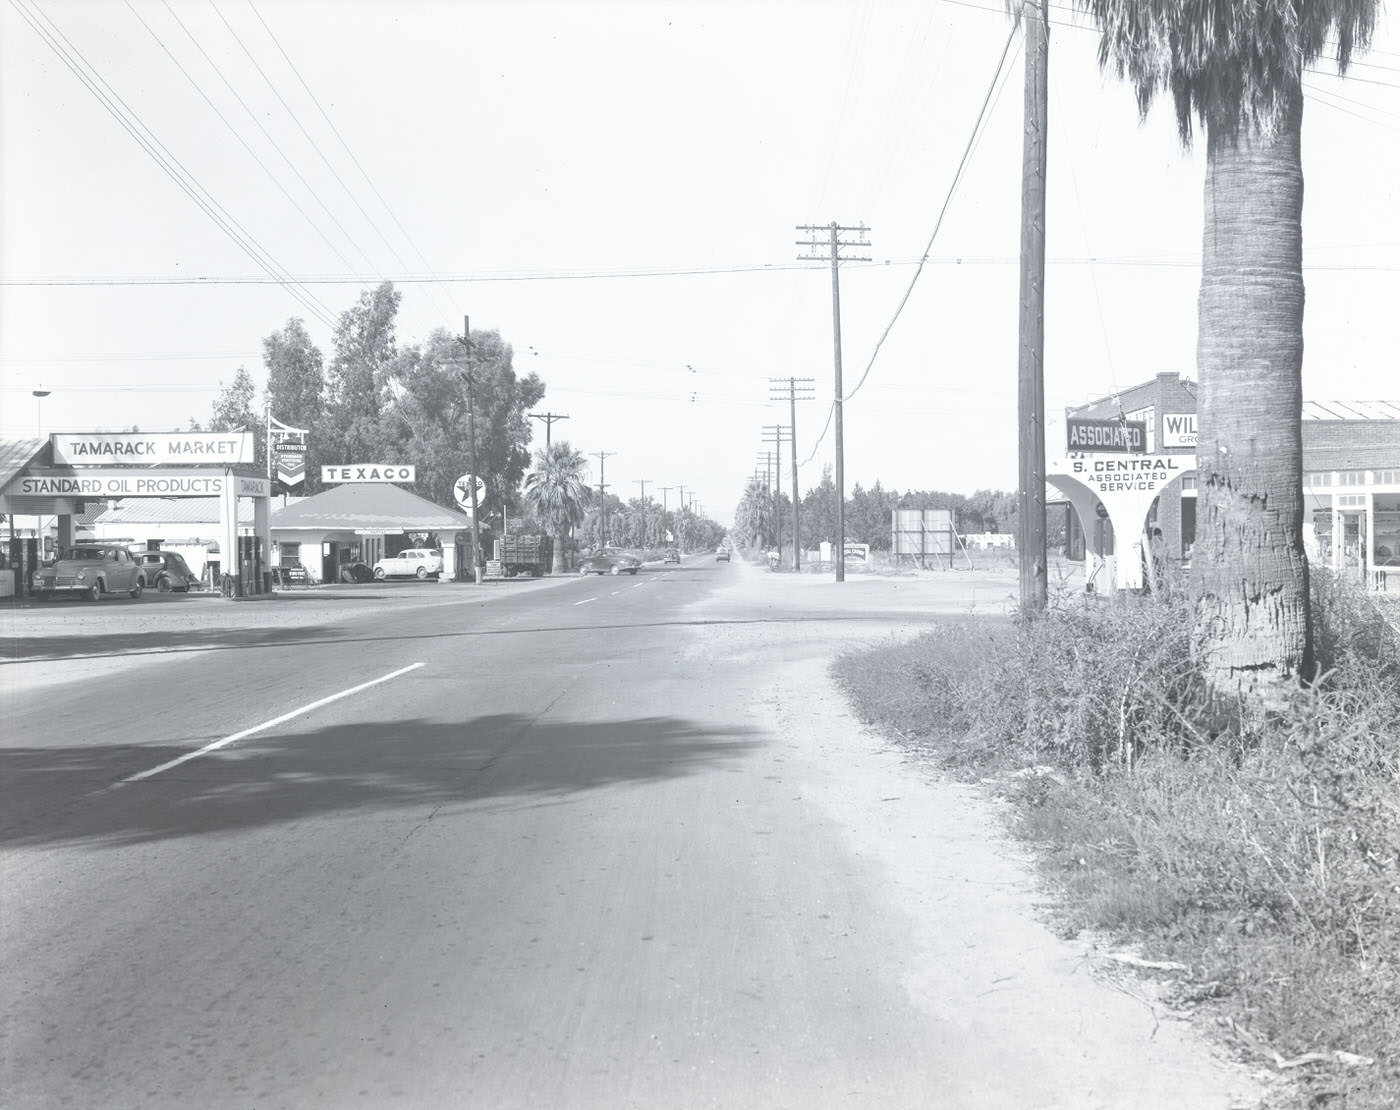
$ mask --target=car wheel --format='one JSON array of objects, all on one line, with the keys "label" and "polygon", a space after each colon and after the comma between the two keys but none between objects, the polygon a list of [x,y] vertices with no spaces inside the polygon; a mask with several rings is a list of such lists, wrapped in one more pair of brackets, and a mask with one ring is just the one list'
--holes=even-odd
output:
[{"label": "car wheel", "polygon": [[133,587],[129,592],[130,599],[139,599],[144,591],[144,583],[138,578]]},{"label": "car wheel", "polygon": [[588,575],[589,571],[586,566],[579,567],[579,575],[585,577]]},{"label": "car wheel", "polygon": [[386,577],[386,571],[381,567],[376,567],[373,573],[376,580],[384,580]]},{"label": "car wheel", "polygon": [[420,581],[427,579],[428,574],[426,567],[419,566],[416,571],[416,576]]},{"label": "car wheel", "polygon": [[619,575],[621,572],[621,568],[619,564],[614,564],[611,566],[610,573],[613,575]]},{"label": "car wheel", "polygon": [[96,602],[100,599],[102,592],[102,583],[99,581],[94,583],[85,590],[82,595],[86,601]]},{"label": "car wheel", "polygon": [[169,593],[174,589],[173,582],[169,575],[161,575],[156,582],[156,588],[159,593]]}]

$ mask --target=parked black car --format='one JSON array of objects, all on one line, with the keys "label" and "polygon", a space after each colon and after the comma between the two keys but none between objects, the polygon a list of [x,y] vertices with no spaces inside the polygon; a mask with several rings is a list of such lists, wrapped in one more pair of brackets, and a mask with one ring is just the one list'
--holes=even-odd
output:
[{"label": "parked black car", "polygon": [[202,584],[181,555],[175,552],[159,551],[140,552],[136,557],[145,587],[155,589],[159,592],[186,592]]}]

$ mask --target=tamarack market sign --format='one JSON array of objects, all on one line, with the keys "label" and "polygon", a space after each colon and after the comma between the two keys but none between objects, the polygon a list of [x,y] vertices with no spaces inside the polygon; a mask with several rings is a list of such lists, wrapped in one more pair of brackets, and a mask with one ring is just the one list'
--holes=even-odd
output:
[{"label": "tamarack market sign", "polygon": [[51,437],[55,464],[73,466],[195,464],[235,465],[254,461],[254,441],[252,432],[215,433],[55,433]]}]

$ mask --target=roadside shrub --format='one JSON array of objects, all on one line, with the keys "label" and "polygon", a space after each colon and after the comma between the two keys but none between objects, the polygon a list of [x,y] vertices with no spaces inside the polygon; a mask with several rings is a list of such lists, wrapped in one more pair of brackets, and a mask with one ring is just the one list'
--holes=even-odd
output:
[{"label": "roadside shrub", "polygon": [[998,777],[1018,833],[1037,845],[1044,868],[1063,895],[1058,914],[1066,929],[1092,928],[1166,954],[1194,968],[1199,997],[1210,997],[1270,1050],[1286,1056],[1340,1050],[1375,1058],[1375,1066],[1357,1072],[1301,1072],[1301,1097],[1355,1110],[1400,1105],[1400,633],[1365,594],[1320,572],[1313,583],[1318,679],[1299,691],[1288,714],[1253,725],[1253,732],[1205,735],[1191,723],[1206,699],[1189,659],[1187,603],[1169,598],[1063,599],[1042,616],[998,626],[954,624],[916,640],[839,660],[835,671],[861,717],[937,754],[945,766]]}]

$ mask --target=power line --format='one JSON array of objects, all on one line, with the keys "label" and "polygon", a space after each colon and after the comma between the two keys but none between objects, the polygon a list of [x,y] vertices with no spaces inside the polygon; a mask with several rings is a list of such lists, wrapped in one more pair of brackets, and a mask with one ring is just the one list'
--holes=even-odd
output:
[{"label": "power line", "polygon": [[216,226],[260,268],[291,294],[308,312],[329,328],[334,326],[334,315],[309,290],[300,285],[276,260],[196,179],[87,60],[50,18],[37,8],[32,12],[24,7],[22,0],[11,0],[12,5],[40,38],[168,177],[214,222]]},{"label": "power line", "polygon": [[986,118],[988,109],[1003,72],[1010,49],[1019,29],[1019,24],[1013,24],[1004,46],[991,82],[984,98],[969,139],[949,187],[932,232],[909,284],[892,317],[876,343],[866,367],[856,385],[844,399],[848,400],[854,397],[865,383],[884,343],[903,311],[922,272],[963,175]]},{"label": "power line", "polygon": [[[229,33],[297,128],[341,188],[361,212],[370,226],[390,248],[400,266],[404,265],[403,261],[353,195],[336,169],[325,155],[323,151],[235,29],[217,5],[211,1],[211,6]],[[323,203],[322,207],[347,239],[355,241]],[[372,269],[377,269],[362,248],[356,242],[356,248]],[[419,324],[427,331],[427,325],[419,317]]]},{"label": "power line", "polygon": [[[421,263],[431,269],[430,264],[362,165],[333,121],[252,0],[248,0],[248,5],[314,106],[333,134],[352,163]],[[405,266],[398,253],[347,187],[347,193],[370,225],[385,243],[401,266]],[[439,282],[443,293],[451,300],[451,290]]]},{"label": "power line", "polygon": [[[278,178],[247,142],[239,131],[217,106],[200,85],[130,2],[126,0],[127,8],[249,155],[304,220],[321,238],[341,262],[353,271],[353,266],[295,199]],[[315,193],[251,110],[167,1],[166,7],[172,17],[257,126],[290,169],[315,197]]]}]

